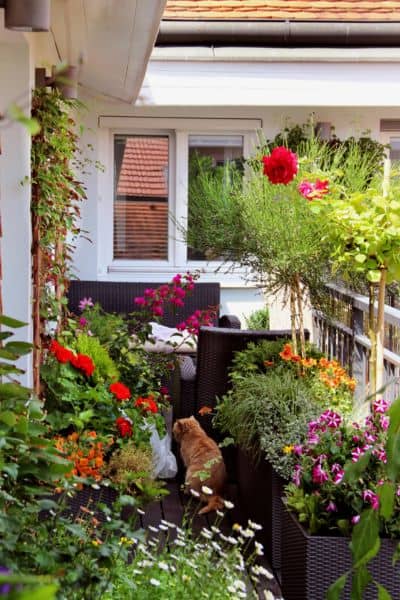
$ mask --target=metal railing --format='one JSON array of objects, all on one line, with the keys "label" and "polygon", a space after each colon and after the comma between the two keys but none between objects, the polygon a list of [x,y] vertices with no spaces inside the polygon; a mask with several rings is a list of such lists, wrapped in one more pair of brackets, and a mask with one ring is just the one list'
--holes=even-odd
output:
[{"label": "metal railing", "polygon": [[[368,394],[370,341],[367,336],[368,322],[368,297],[348,291],[334,284],[327,284],[331,301],[333,318],[328,317],[321,311],[313,310],[313,339],[318,348],[330,357],[338,360],[347,367],[351,375],[357,380],[356,397],[359,401],[363,401]],[[385,325],[384,378],[385,384],[389,384],[384,391],[385,398],[392,401],[400,395],[400,310],[386,305],[385,310]]]}]

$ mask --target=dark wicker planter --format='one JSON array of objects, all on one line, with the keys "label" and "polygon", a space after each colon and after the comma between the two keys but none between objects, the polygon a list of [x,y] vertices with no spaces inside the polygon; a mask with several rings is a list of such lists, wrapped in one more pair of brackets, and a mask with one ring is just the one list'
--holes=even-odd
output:
[{"label": "dark wicker planter", "polygon": [[260,533],[259,539],[264,544],[265,553],[278,577],[281,567],[281,534],[282,508],[281,498],[283,494],[283,488],[286,483],[284,479],[278,475],[270,463],[262,458],[257,463],[244,450],[238,449],[237,462],[237,477],[241,510],[244,516],[262,525],[263,529]]},{"label": "dark wicker planter", "polygon": [[[281,501],[283,515],[282,540],[282,575],[281,584],[283,597],[287,600],[325,600],[328,588],[337,578],[351,568],[351,557],[348,538],[329,536],[310,536],[293,514],[287,511],[283,499]],[[397,566],[392,567],[392,556],[398,542],[382,538],[379,554],[369,565],[369,569],[376,580],[387,588],[394,600],[400,598],[400,572]],[[364,595],[364,600],[377,600],[378,596],[375,586],[369,585]],[[349,580],[341,597],[346,600],[351,599],[351,584]]]}]

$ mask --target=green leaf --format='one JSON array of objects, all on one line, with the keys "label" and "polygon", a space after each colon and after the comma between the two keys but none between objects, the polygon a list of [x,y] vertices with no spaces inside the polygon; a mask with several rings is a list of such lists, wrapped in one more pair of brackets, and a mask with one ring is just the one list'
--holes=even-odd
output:
[{"label": "green leaf", "polygon": [[326,600],[340,600],[341,594],[344,589],[347,579],[349,573],[345,573],[345,574],[338,578],[329,588],[327,592]]},{"label": "green leaf", "polygon": [[395,488],[394,484],[389,482],[385,482],[379,489],[380,510],[380,514],[384,519],[388,520],[392,515],[394,510],[395,494]]},{"label": "green leaf", "polygon": [[356,262],[361,264],[365,262],[367,257],[366,256],[365,254],[359,254],[361,253],[357,254],[356,254],[354,258]]},{"label": "green leaf", "polygon": [[11,328],[18,328],[23,327],[27,325],[27,323],[20,321],[4,315],[0,315],[0,324],[4,325]]},{"label": "green leaf", "polygon": [[18,464],[12,463],[8,463],[2,467],[2,471],[8,474],[11,478],[15,480],[17,478],[19,469]]},{"label": "green leaf", "polygon": [[379,512],[372,509],[367,509],[362,512],[360,521],[355,526],[353,530],[351,542],[351,549],[353,557],[353,566],[356,569],[365,565],[378,553],[380,547],[379,528]]},{"label": "green leaf", "polygon": [[1,421],[5,423],[10,427],[14,426],[16,424],[17,420],[16,414],[10,411],[4,411],[0,413],[0,421]]},{"label": "green leaf", "polygon": [[365,566],[362,566],[353,573],[352,581],[352,585],[351,600],[363,600],[364,596],[364,591],[368,584],[372,579],[371,575]]},{"label": "green leaf", "polygon": [[380,281],[381,277],[381,271],[375,270],[371,270],[367,272],[367,280],[373,283],[377,283]]},{"label": "green leaf", "polygon": [[30,389],[15,383],[2,383],[0,386],[0,399],[10,399],[27,398],[32,394]]},{"label": "green leaf", "polygon": [[388,430],[388,434],[386,446],[387,461],[386,470],[388,477],[393,481],[397,481],[400,476],[400,398],[398,398],[391,406],[388,412],[390,419],[390,425]]},{"label": "green leaf", "polygon": [[344,470],[345,471],[344,480],[347,482],[354,482],[358,480],[365,471],[369,463],[371,456],[371,452],[367,452],[359,458],[356,462],[350,462],[345,465]]},{"label": "green leaf", "polygon": [[38,587],[38,588],[20,592],[17,597],[17,600],[55,600],[57,591],[59,586],[56,583],[51,585],[47,585]]},{"label": "green leaf", "polygon": [[375,586],[376,585],[378,592],[378,600],[392,600],[392,597],[386,589],[382,585],[375,581],[374,582]]},{"label": "green leaf", "polygon": [[15,104],[9,105],[8,111],[9,117],[13,120],[23,125],[28,131],[32,136],[38,134],[41,128],[37,120],[25,115],[21,108]]},{"label": "green leaf", "polygon": [[12,342],[8,342],[5,346],[5,350],[13,353],[17,356],[25,355],[31,352],[32,350],[32,344],[28,343],[29,342],[15,341],[10,341]]}]

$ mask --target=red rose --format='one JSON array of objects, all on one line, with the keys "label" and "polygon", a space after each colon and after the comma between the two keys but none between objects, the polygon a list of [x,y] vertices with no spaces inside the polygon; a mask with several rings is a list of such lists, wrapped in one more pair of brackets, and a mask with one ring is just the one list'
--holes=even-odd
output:
[{"label": "red rose", "polygon": [[87,377],[90,377],[93,373],[95,369],[95,366],[92,360],[89,356],[81,354],[76,355],[78,356],[73,356],[70,360],[71,364],[76,368],[84,372]]},{"label": "red rose", "polygon": [[284,147],[276,147],[269,156],[264,156],[262,159],[264,166],[263,172],[273,184],[279,184],[281,183],[286,185],[292,181],[297,173],[298,169],[298,160],[296,155],[288,149]]},{"label": "red rose", "polygon": [[139,397],[135,402],[135,407],[140,408],[145,412],[149,412],[156,413],[158,412],[158,407],[152,396],[147,396],[149,397]]},{"label": "red rose", "polygon": [[120,401],[129,399],[131,397],[131,393],[128,387],[123,384],[119,382],[114,382],[116,383],[111,384],[109,388],[109,389],[114,396]]},{"label": "red rose", "polygon": [[123,417],[118,417],[116,420],[116,425],[121,436],[122,437],[131,437],[133,432],[131,424],[129,420]]}]

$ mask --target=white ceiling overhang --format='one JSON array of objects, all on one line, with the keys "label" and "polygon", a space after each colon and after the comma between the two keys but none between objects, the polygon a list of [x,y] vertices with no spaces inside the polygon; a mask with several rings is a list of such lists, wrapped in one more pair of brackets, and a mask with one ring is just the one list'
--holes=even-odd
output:
[{"label": "white ceiling overhang", "polygon": [[155,41],[166,0],[52,0],[52,34],[60,62],[64,61],[72,65],[79,65],[79,83],[92,91],[130,103],[135,101],[143,81],[148,61]]}]

